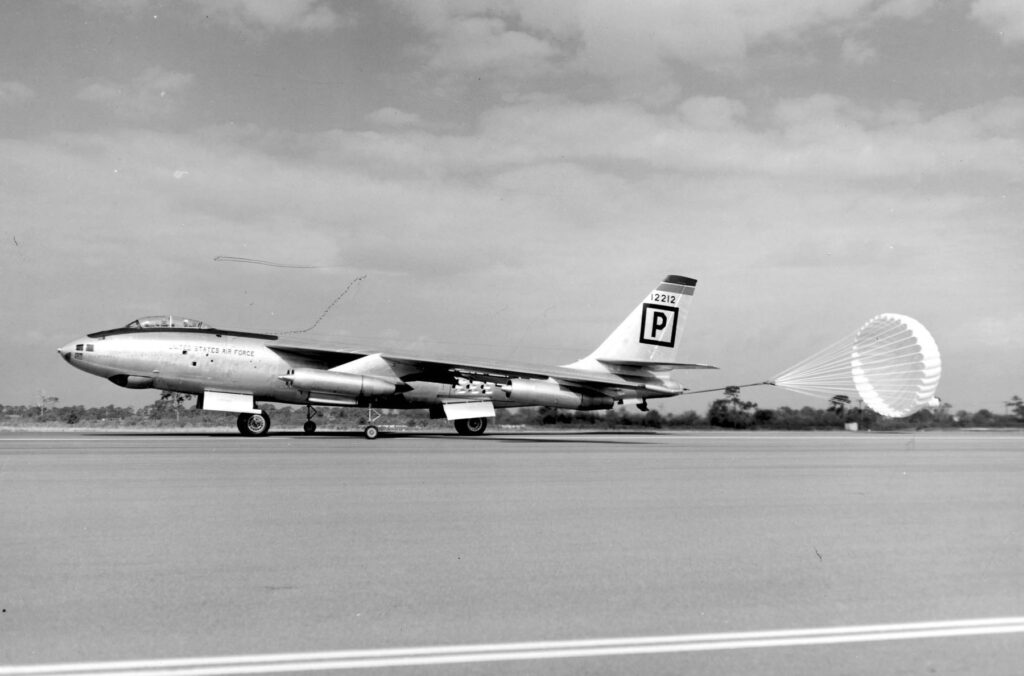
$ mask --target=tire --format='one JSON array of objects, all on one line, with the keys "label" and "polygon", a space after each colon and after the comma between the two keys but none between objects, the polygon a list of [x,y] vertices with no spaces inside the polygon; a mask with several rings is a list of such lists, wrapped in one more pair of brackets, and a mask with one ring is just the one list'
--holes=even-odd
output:
[{"label": "tire", "polygon": [[303,428],[305,434],[312,434],[316,432],[317,427],[316,423],[310,420],[305,422]]},{"label": "tire", "polygon": [[486,429],[487,425],[487,418],[469,418],[454,421],[454,426],[459,435],[476,436],[482,435]]},{"label": "tire", "polygon": [[377,427],[371,425],[364,428],[364,435],[368,440],[373,440],[377,439],[379,435],[379,431]]},{"label": "tire", "polygon": [[243,414],[238,415],[237,426],[240,432],[244,436],[264,436],[268,434],[270,427],[270,418],[266,413],[252,414]]}]

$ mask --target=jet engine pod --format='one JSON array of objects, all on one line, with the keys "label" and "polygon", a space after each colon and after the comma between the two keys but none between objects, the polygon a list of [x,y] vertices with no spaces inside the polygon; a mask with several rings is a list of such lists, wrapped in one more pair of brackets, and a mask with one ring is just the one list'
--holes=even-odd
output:
[{"label": "jet engine pod", "polygon": [[375,397],[395,394],[401,383],[390,382],[381,378],[345,373],[312,369],[297,369],[290,373],[279,378],[294,388],[303,391],[344,395],[354,397]]},{"label": "jet engine pod", "polygon": [[144,389],[153,387],[155,381],[154,377],[119,374],[108,378],[108,380],[118,386],[130,389]]},{"label": "jet engine pod", "polygon": [[528,406],[536,405],[583,410],[594,410],[612,408],[613,400],[609,397],[599,395],[593,396],[564,388],[559,383],[552,381],[521,379],[512,379],[505,385],[500,386],[508,399],[516,404]]}]

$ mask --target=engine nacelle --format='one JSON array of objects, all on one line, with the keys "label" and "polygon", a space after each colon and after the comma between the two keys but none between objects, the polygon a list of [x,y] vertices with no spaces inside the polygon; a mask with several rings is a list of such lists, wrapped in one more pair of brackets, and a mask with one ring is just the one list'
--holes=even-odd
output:
[{"label": "engine nacelle", "polygon": [[354,397],[375,397],[395,394],[398,388],[398,384],[379,378],[354,374],[310,369],[297,369],[279,378],[292,387],[301,391],[336,394]]},{"label": "engine nacelle", "polygon": [[579,410],[587,410],[608,409],[612,407],[614,402],[612,398],[604,396],[595,396],[587,395],[564,388],[558,383],[551,381],[520,379],[514,379],[501,387],[509,401],[518,405],[531,406],[548,406]]},{"label": "engine nacelle", "polygon": [[155,378],[148,376],[141,376],[122,374],[118,374],[108,378],[109,381],[121,387],[132,389],[144,389],[153,387],[155,383]]}]

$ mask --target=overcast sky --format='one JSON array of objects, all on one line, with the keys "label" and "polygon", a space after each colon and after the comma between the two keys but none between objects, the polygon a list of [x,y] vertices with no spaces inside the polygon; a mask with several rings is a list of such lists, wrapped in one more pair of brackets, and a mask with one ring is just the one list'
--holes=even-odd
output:
[{"label": "overcast sky", "polygon": [[[366,275],[322,320],[315,335],[351,345],[561,364],[589,353],[662,276],[679,273],[699,280],[684,338],[683,359],[718,364],[721,371],[676,374],[693,389],[763,380],[850,332],[881,311],[908,314],[929,326],[943,353],[944,374],[938,394],[955,408],[1003,410],[1003,401],[1024,391],[1024,4],[1015,0],[698,0],[677,3],[562,0],[320,2],[315,0],[111,2],[7,2],[0,7],[0,310],[5,329],[0,404],[33,403],[42,391],[66,404],[149,404],[156,392],[128,392],[65,365],[54,349],[78,336],[152,314],[179,313],[224,328],[286,331],[309,327],[355,277]],[[763,405],[821,405],[802,396],[764,388],[743,393]],[[691,396],[665,410],[704,408],[707,400]],[[277,267],[216,258],[246,258],[304,267]]]}]

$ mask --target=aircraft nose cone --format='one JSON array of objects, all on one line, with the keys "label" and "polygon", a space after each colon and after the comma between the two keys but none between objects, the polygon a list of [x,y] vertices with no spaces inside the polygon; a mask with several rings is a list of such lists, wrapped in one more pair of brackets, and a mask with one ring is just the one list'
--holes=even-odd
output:
[{"label": "aircraft nose cone", "polygon": [[71,356],[74,350],[74,343],[69,343],[57,349],[58,354],[62,357],[67,361],[70,362]]}]

